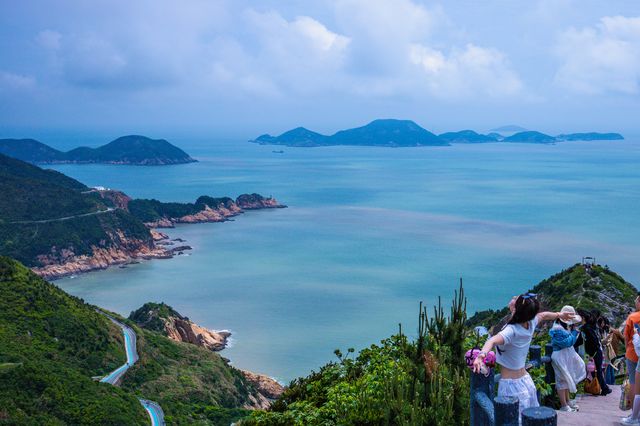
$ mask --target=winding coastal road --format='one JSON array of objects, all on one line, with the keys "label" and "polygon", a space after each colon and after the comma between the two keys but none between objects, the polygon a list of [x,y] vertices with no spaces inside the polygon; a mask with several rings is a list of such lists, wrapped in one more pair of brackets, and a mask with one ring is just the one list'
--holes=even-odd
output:
[{"label": "winding coastal road", "polygon": [[107,213],[115,210],[115,208],[110,207],[104,210],[102,210],[76,215],[66,217],[51,219],[40,220],[24,221],[13,221],[7,223],[14,224],[33,224],[48,223],[53,222],[70,220],[75,218],[91,216],[101,214]]},{"label": "winding coastal road", "polygon": [[[126,372],[139,358],[137,351],[136,341],[136,334],[131,328],[102,311],[97,311],[104,315],[121,328],[123,332],[125,343],[125,348],[127,359],[126,363],[121,366],[101,379],[100,382],[108,383],[115,386],[119,383],[122,377]],[[155,402],[146,399],[138,398],[142,406],[146,410],[150,417],[152,426],[165,426],[164,414],[160,405]]]}]

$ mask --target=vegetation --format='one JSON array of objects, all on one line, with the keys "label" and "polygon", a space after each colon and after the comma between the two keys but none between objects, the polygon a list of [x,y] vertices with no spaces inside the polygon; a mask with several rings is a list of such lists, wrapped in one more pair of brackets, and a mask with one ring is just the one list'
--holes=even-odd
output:
[{"label": "vegetation", "polygon": [[94,308],[40,278],[11,258],[0,257],[0,424],[147,425],[149,419],[136,397],[142,397],[156,401],[162,406],[169,424],[195,424],[228,426],[231,422],[250,414],[246,409],[257,396],[257,392],[238,370],[232,367],[218,354],[191,344],[176,342],[156,332],[143,329],[126,320],[138,336],[137,346],[140,359],[126,374],[121,388],[91,380],[92,376],[102,376],[126,362],[122,331]]},{"label": "vegetation", "polygon": [[79,147],[67,152],[59,151],[33,139],[6,139],[0,140],[0,153],[25,161],[36,163],[108,163],[146,165],[158,165],[187,163],[196,161],[182,150],[163,139],[156,140],[137,135],[130,135],[121,137],[107,144],[97,148]]},{"label": "vegetation", "polygon": [[133,199],[128,204],[129,212],[138,219],[144,222],[151,222],[159,220],[163,218],[178,218],[183,216],[195,214],[203,209],[192,203],[162,202],[155,199]]},{"label": "vegetation", "polygon": [[89,192],[85,185],[58,172],[42,169],[27,163],[0,154],[0,254],[10,256],[30,266],[41,266],[41,255],[60,260],[72,253],[76,255],[92,254],[94,246],[107,248],[118,245],[127,245],[122,239],[136,239],[143,244],[152,245],[152,238],[147,228],[133,216],[124,210],[106,211],[113,206],[111,201],[104,199],[96,192]]},{"label": "vegetation", "polygon": [[161,202],[155,199],[134,199],[129,202],[128,207],[129,212],[141,221],[146,223],[156,221],[165,218],[179,218],[188,215],[192,215],[204,210],[206,206],[212,208],[216,208],[222,206],[227,206],[234,201],[228,197],[215,198],[208,196],[200,196],[195,203]]},{"label": "vegetation", "polygon": [[[558,311],[565,305],[571,305],[575,307],[590,310],[597,309],[611,320],[613,324],[618,325],[623,322],[634,307],[634,302],[637,290],[633,285],[607,267],[599,265],[594,265],[588,268],[579,263],[542,281],[531,289],[530,292],[537,294],[544,308],[553,311]],[[485,325],[491,327],[500,324],[509,313],[508,308],[497,310],[489,310],[476,313],[468,321],[469,326]]]},{"label": "vegetation", "polygon": [[88,189],[85,185],[56,171],[46,170],[0,154],[0,208],[0,223],[5,222],[39,220],[55,217],[63,217],[95,211],[102,207],[96,198],[86,196],[80,192]]},{"label": "vegetation", "polygon": [[336,145],[401,146],[415,146],[430,145],[437,146],[448,145],[447,142],[410,120],[380,119],[375,120],[364,126],[340,131],[331,136],[326,136],[301,127],[286,132],[276,137],[266,134],[257,138],[253,142],[264,144],[272,144],[292,146],[325,146]]},{"label": "vegetation", "polygon": [[464,356],[467,344],[465,337],[466,303],[461,286],[452,303],[450,314],[446,316],[440,302],[429,319],[426,308],[420,307],[417,339],[411,342],[402,332],[364,350],[352,359],[353,349],[348,349],[346,356],[337,350],[338,362],[329,363],[307,377],[294,380],[279,400],[266,412],[253,412],[251,417],[242,421],[242,425],[373,425],[399,424],[408,425],[459,425],[468,424],[469,385]]},{"label": "vegetation", "polygon": [[0,257],[0,367],[0,424],[30,424],[119,425],[123,424],[144,425],[148,422],[146,414],[135,397],[117,388],[91,380],[91,376],[101,376],[125,362],[121,331],[91,307],[43,280],[15,261],[5,257]]},{"label": "vegetation", "polygon": [[158,303],[148,302],[129,315],[129,320],[133,321],[136,324],[148,330],[158,332],[162,334],[166,334],[164,319],[171,317],[176,317],[181,319],[185,318],[181,315],[170,306],[164,303]]},{"label": "vegetation", "polygon": [[255,395],[256,391],[246,380],[240,371],[232,367],[218,354],[192,344],[172,341],[159,333],[140,328],[129,322],[138,335],[138,349],[141,360],[131,368],[125,376],[122,387],[159,403],[162,407],[168,424],[190,424],[194,423],[227,426],[233,421],[248,415],[249,411],[241,408],[250,404],[250,395]]},{"label": "vegetation", "polygon": [[8,224],[0,225],[0,254],[10,256],[30,266],[40,266],[39,256],[44,255],[56,260],[62,260],[67,250],[76,255],[93,254],[93,246],[104,248],[119,246],[127,247],[130,243],[121,239],[136,239],[144,244],[151,245],[152,239],[148,229],[130,214],[122,210],[115,210],[107,213],[77,217],[69,220],[40,223],[16,224]]}]

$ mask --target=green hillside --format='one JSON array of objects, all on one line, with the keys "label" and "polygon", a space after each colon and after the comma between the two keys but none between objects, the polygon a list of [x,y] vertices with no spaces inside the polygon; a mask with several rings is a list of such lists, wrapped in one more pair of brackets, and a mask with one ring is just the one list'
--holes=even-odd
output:
[{"label": "green hillside", "polygon": [[51,261],[58,261],[71,255],[93,254],[93,246],[104,248],[116,246],[128,248],[131,244],[153,245],[152,239],[148,229],[136,218],[124,210],[111,210],[113,206],[112,202],[102,198],[98,192],[87,192],[88,188],[81,183],[58,172],[43,169],[21,161],[0,154],[0,255],[10,256],[30,266],[41,266],[44,256]]},{"label": "green hillside", "polygon": [[43,280],[15,261],[5,257],[0,257],[0,424],[6,424],[143,425],[148,423],[147,415],[134,396],[112,386],[93,381],[90,376],[103,375],[125,362],[121,331],[93,308]]},{"label": "green hillside", "polygon": [[0,139],[0,153],[18,159],[32,163],[99,163],[145,165],[160,165],[188,163],[197,161],[190,157],[187,153],[163,139],[151,139],[147,137],[138,135],[129,135],[115,139],[109,143],[96,148],[84,147],[79,147],[66,152],[62,152],[33,139]]},{"label": "green hillside", "polygon": [[[571,305],[575,307],[589,310],[596,309],[609,318],[616,326],[622,323],[634,308],[634,301],[637,294],[636,287],[614,272],[600,265],[594,265],[588,269],[579,263],[542,281],[531,289],[531,293],[536,293],[544,308],[553,311],[558,311],[565,305]],[[470,326],[484,325],[488,327],[492,327],[500,323],[503,318],[509,314],[508,307],[498,310],[490,310],[478,312],[467,321]]]},{"label": "green hillside", "polygon": [[91,376],[102,376],[123,364],[125,360],[122,331],[92,306],[68,294],[37,276],[15,260],[0,256],[0,424],[105,425],[147,425],[149,419],[136,397],[154,400],[161,405],[169,424],[192,424],[228,426],[232,422],[251,413],[244,408],[258,393],[237,369],[232,367],[218,354],[192,344],[176,342],[159,333],[140,328],[130,321],[125,320],[137,334],[137,347],[140,359],[125,375],[121,388],[91,380]]},{"label": "green hillside", "polygon": [[62,217],[95,211],[105,205],[101,200],[81,193],[88,189],[85,185],[56,171],[42,169],[19,160],[0,154],[0,221],[15,221],[38,220],[50,218],[53,213]]},{"label": "green hillside", "polygon": [[133,322],[128,322],[138,335],[138,346],[140,361],[131,368],[124,377],[122,387],[144,397],[158,402],[162,407],[169,424],[200,424],[228,426],[232,421],[251,413],[241,407],[250,402],[250,395],[257,393],[239,371],[232,367],[218,354],[192,344],[173,341],[159,333],[137,327]]}]

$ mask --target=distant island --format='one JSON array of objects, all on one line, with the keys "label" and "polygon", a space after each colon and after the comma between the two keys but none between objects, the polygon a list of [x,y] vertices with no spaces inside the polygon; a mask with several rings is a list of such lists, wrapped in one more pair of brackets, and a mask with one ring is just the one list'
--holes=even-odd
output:
[{"label": "distant island", "polygon": [[260,136],[251,142],[262,144],[267,144],[306,147],[333,146],[343,145],[364,146],[405,147],[428,146],[445,146],[449,143],[410,120],[377,119],[364,126],[340,131],[330,136],[323,135],[301,127],[288,131],[278,136],[272,136],[268,134]]},{"label": "distant island", "polygon": [[562,134],[555,136],[548,135],[537,131],[531,131],[515,125],[504,126],[494,129],[488,134],[483,134],[468,129],[455,132],[448,132],[437,135],[423,128],[411,120],[377,119],[364,126],[340,131],[330,136],[321,134],[302,127],[295,128],[277,136],[265,134],[249,141],[258,144],[280,145],[296,147],[313,147],[346,145],[353,146],[402,147],[437,146],[447,146],[453,144],[491,143],[502,142],[546,144],[568,141],[623,140],[623,136],[618,133],[599,133],[595,132]]},{"label": "distant island", "polygon": [[257,194],[242,194],[236,198],[201,196],[193,203],[162,202],[154,199],[132,199],[120,191],[102,188],[90,188],[78,181],[56,171],[42,169],[34,165],[0,154],[0,255],[9,256],[23,263],[41,276],[50,279],[117,265],[136,263],[143,259],[170,258],[192,248],[179,239],[172,240],[155,228],[173,227],[175,223],[223,222],[248,210],[285,207],[272,198],[267,198]]},{"label": "distant island", "polygon": [[34,139],[0,139],[0,153],[24,161],[36,164],[45,164],[64,163],[81,164],[98,163],[132,165],[166,165],[190,163],[198,161],[190,157],[187,153],[163,139],[151,139],[147,137],[138,135],[130,135],[118,138],[107,144],[97,148],[79,147],[66,152],[60,151]]}]

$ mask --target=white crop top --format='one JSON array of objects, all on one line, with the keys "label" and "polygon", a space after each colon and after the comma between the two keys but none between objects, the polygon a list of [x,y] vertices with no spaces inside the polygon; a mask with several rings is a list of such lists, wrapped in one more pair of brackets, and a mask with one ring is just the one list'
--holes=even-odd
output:
[{"label": "white crop top", "polygon": [[496,346],[496,359],[497,363],[509,369],[517,370],[525,367],[527,357],[533,334],[538,323],[537,315],[529,324],[528,329],[519,324],[507,324],[498,334],[504,338],[504,344]]}]

